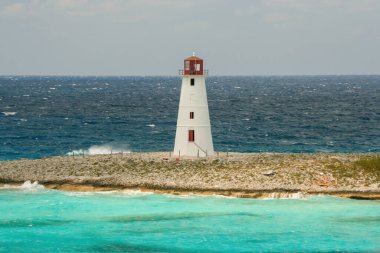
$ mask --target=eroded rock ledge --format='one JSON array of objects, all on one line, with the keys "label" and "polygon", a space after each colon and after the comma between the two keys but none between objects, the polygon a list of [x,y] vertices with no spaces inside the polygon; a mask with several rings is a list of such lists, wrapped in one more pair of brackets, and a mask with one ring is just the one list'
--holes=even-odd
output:
[{"label": "eroded rock ledge", "polygon": [[0,183],[21,183],[28,180],[37,181],[51,188],[67,190],[88,191],[118,189],[135,189],[176,194],[216,194],[240,197],[264,197],[269,194],[282,194],[291,193],[316,194],[320,193],[362,199],[380,199],[380,153],[352,154],[301,154],[279,153],[228,153],[220,153],[212,158],[192,159],[183,158],[179,159],[171,157],[169,152],[155,152],[153,153],[141,153],[102,155],[82,157],[55,157],[33,160],[0,161]]}]

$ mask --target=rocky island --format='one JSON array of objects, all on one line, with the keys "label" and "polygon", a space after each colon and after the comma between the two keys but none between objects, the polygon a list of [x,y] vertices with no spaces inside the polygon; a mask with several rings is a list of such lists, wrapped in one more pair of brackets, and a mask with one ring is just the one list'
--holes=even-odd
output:
[{"label": "rocky island", "polygon": [[270,197],[285,197],[297,194],[326,194],[361,199],[380,199],[380,153],[350,154],[304,154],[282,153],[218,153],[213,157],[193,159],[184,157],[178,158],[172,157],[169,152],[153,152],[149,153],[125,153],[108,155],[55,157],[31,160],[0,161],[0,185],[9,184],[19,184],[28,180],[37,181],[47,187],[55,189],[79,191],[95,191],[133,189],[160,193],[183,194],[215,194],[228,196],[261,198]]}]

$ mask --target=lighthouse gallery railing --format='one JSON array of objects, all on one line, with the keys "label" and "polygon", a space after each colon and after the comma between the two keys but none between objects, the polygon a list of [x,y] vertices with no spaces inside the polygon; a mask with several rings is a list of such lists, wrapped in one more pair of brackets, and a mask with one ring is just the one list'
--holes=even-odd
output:
[{"label": "lighthouse gallery railing", "polygon": [[[185,70],[184,69],[180,69],[179,71],[179,75],[182,76],[186,75],[185,74]],[[196,70],[192,71],[191,70],[189,71],[190,75],[200,75],[195,73],[198,73],[201,71],[194,71]],[[203,70],[201,75],[206,76],[208,76],[209,71],[207,70]]]}]

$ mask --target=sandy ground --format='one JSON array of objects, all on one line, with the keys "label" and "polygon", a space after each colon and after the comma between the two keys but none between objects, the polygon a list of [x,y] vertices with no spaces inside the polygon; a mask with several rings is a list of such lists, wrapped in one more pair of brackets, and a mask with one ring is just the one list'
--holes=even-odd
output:
[{"label": "sandy ground", "polygon": [[347,197],[369,199],[380,199],[380,169],[369,171],[357,165],[357,161],[378,157],[380,154],[301,154],[279,153],[220,153],[213,157],[196,159],[183,157],[179,159],[171,156],[170,152],[154,152],[150,153],[139,153],[68,157],[56,157],[33,160],[0,161],[0,183],[4,184],[15,183],[21,183],[28,180],[36,181],[50,188],[65,190],[82,191],[96,191],[120,189],[136,189],[161,193],[184,194],[216,194],[240,197],[250,197],[285,196],[295,194],[329,194]]}]

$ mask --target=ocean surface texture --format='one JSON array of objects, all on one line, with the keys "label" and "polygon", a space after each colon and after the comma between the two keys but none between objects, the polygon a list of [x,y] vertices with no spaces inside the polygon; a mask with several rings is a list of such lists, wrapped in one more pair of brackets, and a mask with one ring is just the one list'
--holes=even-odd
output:
[{"label": "ocean surface texture", "polygon": [[18,188],[5,187],[0,190],[0,252],[193,252],[380,252],[380,203],[375,201],[364,201],[327,197],[311,197],[303,199],[269,200],[242,199],[221,197],[179,196],[149,194],[137,192],[85,193],[63,192],[44,189],[37,185],[26,184]]},{"label": "ocean surface texture", "polygon": [[[0,160],[26,158],[37,158],[67,154],[71,152],[90,154],[133,151],[169,151],[173,150],[179,96],[181,81],[179,77],[39,77],[1,76],[0,81]],[[311,76],[259,77],[226,77],[207,77],[209,105],[215,149],[219,151],[258,152],[380,152],[380,76]]]},{"label": "ocean surface texture", "polygon": [[[376,201],[364,201],[318,196],[297,199],[272,199],[264,200],[231,198],[212,196],[180,196],[149,194],[134,191],[98,193],[82,193],[47,190],[43,186],[26,182],[23,186],[0,186],[0,252],[285,252],[380,252],[380,203]],[[0,160],[79,154],[91,155],[105,153],[149,151],[169,151],[173,149],[181,80],[177,77],[39,77],[1,76],[0,81]],[[380,76],[289,76],[285,77],[211,77],[206,80],[215,149],[221,151],[256,152],[380,152]]]}]

